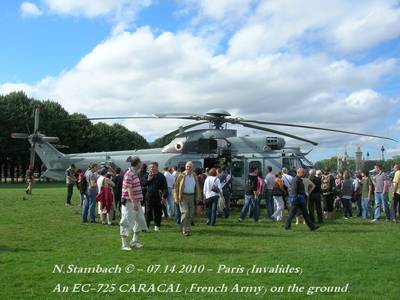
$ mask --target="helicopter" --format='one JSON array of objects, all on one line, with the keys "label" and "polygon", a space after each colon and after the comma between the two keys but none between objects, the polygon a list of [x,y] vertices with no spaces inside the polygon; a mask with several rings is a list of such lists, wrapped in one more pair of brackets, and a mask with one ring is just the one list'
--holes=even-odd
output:
[{"label": "helicopter", "polygon": [[[40,109],[36,108],[34,115],[34,130],[32,134],[14,133],[10,137],[27,139],[31,145],[30,152],[30,165],[34,165],[35,153],[39,156],[46,167],[46,172],[41,176],[56,180],[64,180],[66,168],[72,163],[78,168],[84,170],[92,163],[96,163],[100,165],[112,165],[125,170],[130,166],[130,156],[139,156],[144,163],[157,162],[161,166],[171,168],[175,166],[179,169],[185,166],[187,161],[192,161],[194,168],[206,168],[226,166],[232,178],[233,197],[242,197],[245,187],[245,183],[251,168],[256,167],[262,172],[268,165],[272,167],[273,171],[280,170],[284,167],[288,169],[302,167],[306,169],[312,168],[313,164],[306,158],[307,153],[302,152],[300,147],[287,147],[284,138],[270,135],[238,136],[236,129],[227,129],[227,124],[234,124],[299,140],[317,146],[317,142],[295,135],[262,126],[267,125],[293,127],[334,132],[385,139],[397,141],[389,137],[297,124],[244,119],[239,117],[232,117],[230,113],[223,109],[212,109],[205,114],[179,113],[165,113],[139,117],[106,117],[84,118],[91,121],[106,120],[131,119],[177,119],[188,120],[197,122],[181,127],[170,134],[176,135],[174,139],[164,147],[151,149],[118,151],[65,154],[59,151],[52,143],[58,143],[59,139],[55,137],[48,137],[39,132],[39,117]],[[203,124],[208,124],[209,128],[203,129],[187,130]]]}]

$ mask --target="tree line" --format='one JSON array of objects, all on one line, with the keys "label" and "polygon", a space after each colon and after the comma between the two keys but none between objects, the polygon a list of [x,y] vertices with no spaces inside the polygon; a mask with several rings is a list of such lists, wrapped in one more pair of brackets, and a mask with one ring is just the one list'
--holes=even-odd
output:
[{"label": "tree line", "polygon": [[[28,97],[24,92],[13,92],[6,95],[0,95],[0,161],[1,171],[0,176],[13,178],[21,175],[16,173],[26,172],[25,171],[29,165],[29,143],[24,139],[11,139],[11,133],[18,132],[32,134],[34,123],[34,111],[37,106],[41,107],[40,116],[39,132],[48,136],[56,136],[60,138],[60,144],[68,146],[59,150],[64,153],[73,153],[101,151],[114,151],[132,149],[143,149],[152,147],[143,136],[119,124],[108,125],[108,124],[101,122],[94,124],[83,114],[76,113],[70,114],[58,103],[50,100],[42,101]],[[41,167],[41,163],[38,158],[35,162],[35,169],[40,173]]]},{"label": "tree line", "polygon": [[[384,171],[391,171],[395,163],[399,163],[399,159],[386,159],[385,161],[379,160],[362,160],[362,164],[361,169],[364,171],[369,171],[373,169],[376,163],[380,163]],[[314,165],[315,169],[323,170],[327,169],[331,171],[337,171],[337,157],[335,156],[328,159],[317,161]],[[341,171],[348,170],[353,171],[357,170],[356,169],[355,159],[351,159],[346,161],[346,163],[342,166],[343,170],[338,170]]]}]

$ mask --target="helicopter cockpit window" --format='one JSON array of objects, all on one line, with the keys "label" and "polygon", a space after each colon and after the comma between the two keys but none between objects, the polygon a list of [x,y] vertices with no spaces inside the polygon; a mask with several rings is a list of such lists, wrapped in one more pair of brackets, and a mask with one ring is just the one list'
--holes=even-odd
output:
[{"label": "helicopter cockpit window", "polygon": [[297,158],[293,157],[286,157],[282,158],[282,167],[284,167],[288,169],[289,170],[293,168],[295,168],[299,167],[297,160]]},{"label": "helicopter cockpit window", "polygon": [[172,142],[165,146],[162,150],[163,153],[178,153],[182,152],[183,146],[186,140],[185,136],[184,138],[177,138],[172,141]]},{"label": "helicopter cockpit window", "polygon": [[235,177],[242,177],[243,175],[244,169],[243,167],[244,165],[242,161],[236,161],[232,162],[232,176]]}]

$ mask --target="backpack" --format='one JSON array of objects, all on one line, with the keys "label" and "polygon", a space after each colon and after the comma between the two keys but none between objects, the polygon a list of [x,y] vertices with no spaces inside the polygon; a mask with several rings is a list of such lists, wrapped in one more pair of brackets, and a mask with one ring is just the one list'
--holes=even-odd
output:
[{"label": "backpack", "polygon": [[258,177],[255,177],[257,179],[251,178],[255,176],[253,176],[249,175],[246,183],[247,187],[247,191],[250,192],[256,191],[257,189]]},{"label": "backpack", "polygon": [[329,192],[330,182],[330,175],[322,175],[321,180],[321,189],[323,193],[325,193]]},{"label": "backpack", "polygon": [[[353,196],[356,197],[360,196],[361,195],[362,183],[359,179],[358,182],[358,186],[356,190],[355,188],[353,192]],[[353,187],[354,188],[354,184]]]},{"label": "backpack", "polygon": [[84,193],[86,194],[88,186],[88,183],[85,175],[84,174],[81,178],[81,180],[79,185],[79,189],[80,193]]}]

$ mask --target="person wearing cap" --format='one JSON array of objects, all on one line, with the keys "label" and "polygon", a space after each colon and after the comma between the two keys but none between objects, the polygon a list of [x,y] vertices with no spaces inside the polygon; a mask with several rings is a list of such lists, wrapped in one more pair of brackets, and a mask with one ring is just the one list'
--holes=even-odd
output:
[{"label": "person wearing cap", "polygon": [[75,166],[74,164],[70,164],[65,173],[67,189],[67,193],[66,206],[70,206],[71,204],[71,200],[73,193],[73,188],[76,182],[75,171]]},{"label": "person wearing cap", "polygon": [[[131,165],[124,175],[122,187],[121,210],[120,233],[122,244],[122,250],[127,251],[133,250],[131,247],[140,248],[144,247],[139,240],[139,235],[140,231],[147,231],[148,229],[142,208],[140,203],[143,201],[143,196],[140,181],[138,174],[141,167],[141,159],[137,156],[131,157]],[[130,243],[128,245],[127,238],[133,231],[133,237]]]}]

